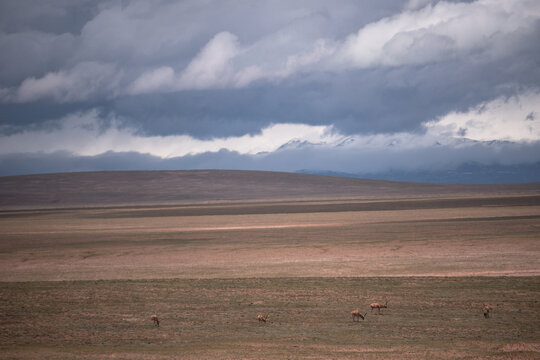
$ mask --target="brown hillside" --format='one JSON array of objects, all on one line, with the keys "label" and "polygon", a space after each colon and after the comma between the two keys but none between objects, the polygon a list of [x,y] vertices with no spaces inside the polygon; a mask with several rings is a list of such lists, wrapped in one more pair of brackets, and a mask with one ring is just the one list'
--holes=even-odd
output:
[{"label": "brown hillside", "polygon": [[341,199],[372,199],[424,197],[444,197],[473,195],[540,194],[540,183],[501,185],[449,185],[394,182],[277,172],[212,170],[191,170],[189,171],[137,171],[70,173],[0,177],[0,208],[52,208],[163,204],[177,204],[229,201]]}]

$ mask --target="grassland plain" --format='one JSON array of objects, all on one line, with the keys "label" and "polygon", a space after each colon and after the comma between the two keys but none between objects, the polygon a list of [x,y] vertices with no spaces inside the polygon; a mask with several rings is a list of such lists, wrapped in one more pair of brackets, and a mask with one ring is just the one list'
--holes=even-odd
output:
[{"label": "grassland plain", "polygon": [[0,244],[0,281],[88,280],[166,278],[362,276],[540,275],[540,197],[503,197],[418,200],[374,202],[353,201],[272,203],[124,208],[0,211],[2,238]]},{"label": "grassland plain", "polygon": [[[335,358],[354,359],[420,359],[424,358],[451,359],[537,359],[540,349],[538,334],[540,330],[540,285],[537,277],[414,277],[326,278],[311,278],[173,279],[0,283],[1,344],[2,358],[81,359],[123,358],[127,359],[212,358],[258,358],[273,359],[296,358],[325,359]],[[383,309],[381,316],[370,312],[369,303],[388,300],[388,309]],[[355,308],[368,313],[365,321],[353,322],[350,313]],[[494,309],[490,319],[484,319],[481,305],[488,301]],[[155,312],[160,316],[161,326],[156,329],[149,316]],[[258,313],[270,314],[268,323],[260,323],[255,319]]]},{"label": "grassland plain", "polygon": [[[114,182],[99,185],[108,174],[76,174],[77,185],[68,174],[0,180],[0,193],[11,194],[0,202],[0,355],[1,359],[237,359],[241,358],[266,359],[536,359],[540,357],[540,202],[538,183],[515,187],[452,187],[349,180],[257,173],[254,178],[244,173],[224,172],[208,180],[209,172],[136,174],[135,184],[151,192],[140,198],[132,194],[128,174],[113,174]],[[381,316],[370,312],[370,302],[389,300]],[[350,312],[355,309],[369,313],[364,321],[353,322]],[[492,317],[485,320],[481,310],[485,302],[493,307]],[[162,326],[155,329],[149,316],[157,312]],[[43,183],[63,185],[50,193],[43,190]],[[257,322],[258,313],[270,315],[268,323]],[[221,201],[206,202],[221,193]],[[129,191],[115,188],[120,181]],[[177,203],[188,196],[192,203]],[[190,176],[183,189],[182,176]],[[203,186],[203,195],[198,194],[197,186]],[[242,180],[249,190],[241,191]],[[177,188],[180,195],[170,197]]]}]

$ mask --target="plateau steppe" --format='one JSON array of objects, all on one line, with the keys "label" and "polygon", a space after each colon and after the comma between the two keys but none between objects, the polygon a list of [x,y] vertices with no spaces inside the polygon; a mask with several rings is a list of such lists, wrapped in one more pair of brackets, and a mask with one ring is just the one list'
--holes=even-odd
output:
[{"label": "plateau steppe", "polygon": [[[532,359],[540,357],[540,183],[505,185],[449,185],[406,183],[267,172],[201,170],[170,172],[106,172],[0,177],[0,358],[166,359],[173,358],[254,358],[277,359],[292,358],[409,359],[430,358],[497,359]],[[369,311],[370,302],[389,300],[381,315]],[[349,312],[355,309],[369,312],[364,321],[353,322]],[[489,319],[483,318],[482,304],[490,304],[494,309]],[[153,327],[150,315],[158,313],[162,326]],[[267,324],[257,322],[258,313],[270,314]]]}]

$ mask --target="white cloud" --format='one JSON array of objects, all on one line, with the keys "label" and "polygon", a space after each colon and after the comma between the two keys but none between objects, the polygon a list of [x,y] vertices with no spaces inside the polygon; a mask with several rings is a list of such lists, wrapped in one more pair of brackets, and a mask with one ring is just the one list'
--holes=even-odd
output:
[{"label": "white cloud", "polygon": [[[275,82],[303,73],[347,71],[353,69],[415,65],[461,58],[471,61],[479,56],[492,57],[503,56],[515,40],[510,35],[519,33],[518,37],[534,33],[536,24],[540,17],[540,2],[533,0],[481,0],[464,3],[422,0],[410,0],[400,13],[367,24],[348,36],[334,37],[331,21],[323,21],[307,9],[288,9],[289,23],[276,23],[268,33],[260,32],[255,36],[242,34],[243,28],[232,25],[223,26],[226,31],[210,34],[196,21],[179,21],[194,11],[193,3],[164,3],[155,8],[144,1],[129,2],[125,7],[113,5],[101,7],[99,14],[84,26],[79,36],[67,35],[0,35],[0,48],[8,50],[16,45],[16,38],[26,39],[24,48],[32,49],[33,39],[45,38],[50,46],[59,49],[57,57],[38,47],[40,51],[49,54],[50,61],[59,62],[58,56],[63,56],[65,68],[39,76],[28,77],[6,95],[2,95],[2,101],[27,102],[49,97],[58,102],[81,101],[97,96],[108,97],[118,94],[134,94],[183,90],[246,87],[259,80]],[[227,5],[217,4],[215,9],[205,11],[200,16],[216,22],[218,9]],[[200,39],[208,39],[194,56],[193,48]],[[4,51],[5,62],[16,64],[16,59],[9,58],[10,51]],[[44,67],[33,60],[31,69],[35,72]],[[12,65],[9,72],[17,71],[17,66]],[[124,66],[126,71],[119,73]]]},{"label": "white cloud", "polygon": [[[434,61],[445,61],[448,57],[463,56],[472,52],[489,49],[492,45],[492,37],[513,33],[519,29],[533,28],[540,15],[540,3],[536,1],[479,0],[471,3],[450,3],[442,1],[434,5],[429,4],[421,9],[405,11],[399,14],[367,25],[354,34],[349,36],[336,56],[344,65],[362,68],[377,66],[392,66],[428,63]],[[411,1],[410,8],[415,9],[425,1]]]},{"label": "white cloud", "polygon": [[[237,36],[228,32],[221,32],[214,36],[180,74],[172,74],[169,67],[154,69],[141,75],[131,87],[132,91],[147,92],[158,88],[163,91],[187,89],[228,88],[245,87],[258,80],[278,81],[302,72],[333,71],[345,71],[350,69],[424,64],[432,62],[438,62],[457,57],[468,57],[485,51],[491,56],[498,56],[499,52],[492,48],[506,45],[504,41],[495,43],[493,39],[524,30],[531,32],[540,17],[540,2],[527,0],[518,1],[502,0],[479,0],[471,3],[452,3],[441,1],[433,5],[431,1],[410,1],[403,12],[366,25],[342,41],[329,38],[301,39],[283,30],[249,44],[240,45]],[[157,77],[162,86],[155,86]]]},{"label": "white cloud", "polygon": [[175,77],[175,73],[173,68],[167,66],[163,66],[146,72],[139,76],[128,88],[128,93],[133,94],[147,93],[149,92],[169,90],[174,88]]},{"label": "white cloud", "polygon": [[258,74],[254,67],[249,67],[237,73],[233,67],[231,60],[240,53],[240,48],[237,37],[229,32],[222,32],[215,35],[200,51],[196,56],[181,73],[177,74],[172,67],[165,66],[150,70],[139,76],[128,88],[128,92],[134,94],[152,92],[157,90],[162,91],[173,91],[187,89],[201,89],[235,87],[236,84],[247,84]]},{"label": "white cloud", "polygon": [[[163,159],[179,158],[191,155],[214,153],[209,158],[218,161],[224,156],[234,159],[233,168],[256,168],[269,170],[294,171],[300,169],[314,169],[350,172],[374,172],[392,169],[408,169],[431,168],[470,161],[508,164],[540,161],[540,153],[536,151],[540,143],[540,93],[532,91],[507,98],[499,98],[480,104],[464,112],[453,112],[425,124],[426,131],[422,133],[404,132],[346,136],[338,132],[331,126],[313,126],[302,124],[276,124],[265,128],[259,133],[233,137],[218,137],[210,139],[199,139],[186,135],[144,136],[135,129],[123,126],[119,119],[113,117],[102,119],[96,110],[83,113],[75,113],[56,121],[51,121],[38,128],[28,129],[23,132],[0,136],[0,156],[15,154],[41,154],[70,153],[76,156],[94,156],[110,152],[133,152],[150,155]],[[226,166],[217,163],[212,166]],[[204,162],[196,166],[205,166]]]},{"label": "white cloud", "polygon": [[51,72],[40,78],[31,77],[23,81],[12,97],[17,102],[26,102],[38,100],[44,98],[51,98],[59,103],[85,100],[97,96],[109,96],[113,95],[115,90],[118,86],[119,73],[116,67],[110,64],[106,64],[91,62],[86,62],[78,64],[70,70],[65,71]]},{"label": "white cloud", "polygon": [[250,46],[241,46],[236,36],[227,32],[222,32],[215,35],[201,50],[182,72],[177,73],[170,67],[159,67],[145,72],[136,79],[128,88],[128,93],[135,94],[159,91],[173,91],[191,89],[238,88],[247,86],[255,81],[263,79],[272,81],[286,78],[315,64],[331,54],[334,50],[332,46],[323,40],[316,41],[313,48],[306,51],[292,54],[283,58],[278,66],[272,63],[252,63],[250,57],[256,49],[260,49],[261,43]]},{"label": "white cloud", "polygon": [[303,72],[314,71],[313,67],[332,56],[336,49],[336,45],[332,42],[322,39],[318,39],[309,50],[288,56],[283,70],[276,72],[275,76],[284,78],[299,72]]},{"label": "white cloud", "polygon": [[453,112],[425,124],[426,133],[385,133],[370,135],[358,135],[346,136],[337,132],[332,126],[314,126],[302,124],[277,124],[269,126],[257,134],[203,140],[184,135],[156,136],[145,137],[132,128],[123,127],[118,119],[101,119],[96,110],[85,113],[72,114],[55,122],[50,122],[45,128],[30,130],[0,137],[0,154],[21,153],[51,153],[59,151],[67,151],[78,155],[93,156],[110,151],[117,152],[136,152],[149,154],[163,158],[178,157],[209,152],[217,152],[223,149],[241,154],[255,155],[275,152],[284,149],[290,150],[299,146],[305,148],[330,149],[334,151],[357,152],[394,152],[424,149],[442,145],[464,147],[474,144],[471,140],[483,142],[496,141],[507,141],[519,143],[540,141],[540,92],[528,92],[508,98],[500,98],[476,106],[466,112]]},{"label": "white cloud", "polygon": [[193,89],[223,87],[230,84],[234,71],[230,62],[240,51],[237,37],[231,33],[225,32],[221,32],[214,36],[190,63],[181,75],[179,81],[179,87]]},{"label": "white cloud", "polygon": [[154,136],[146,137],[138,134],[135,129],[122,127],[117,119],[104,120],[99,118],[97,110],[84,113],[79,113],[70,115],[58,121],[49,123],[47,129],[29,130],[19,133],[0,137],[0,154],[21,153],[52,153],[60,151],[65,151],[84,156],[93,156],[110,151],[119,152],[136,152],[149,154],[164,158],[176,157],[209,152],[217,152],[224,149],[242,154],[255,154],[275,151],[282,146],[291,142],[304,142],[320,144],[330,144],[340,141],[341,135],[333,133],[332,128],[328,126],[313,126],[301,124],[277,124],[263,129],[261,133],[252,135],[248,134],[238,137],[217,138],[206,140],[201,140],[186,135]]},{"label": "white cloud", "polygon": [[540,93],[531,91],[507,98],[503,97],[478,105],[465,112],[452,112],[436,120],[426,124],[429,133],[435,136],[443,135],[454,138],[464,138],[479,141],[495,141],[529,142],[540,140]]}]

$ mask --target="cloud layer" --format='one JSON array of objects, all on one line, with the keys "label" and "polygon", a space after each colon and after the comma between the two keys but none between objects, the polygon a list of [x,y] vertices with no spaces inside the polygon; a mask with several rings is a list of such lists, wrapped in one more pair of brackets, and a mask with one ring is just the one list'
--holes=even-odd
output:
[{"label": "cloud layer", "polygon": [[[231,153],[250,157],[252,165],[258,163],[263,164],[279,154],[287,154],[287,170],[299,169],[306,165],[306,159],[324,160],[316,168],[337,171],[375,171],[384,169],[374,168],[372,163],[357,163],[361,157],[386,158],[379,166],[387,167],[392,158],[403,158],[404,153],[438,152],[442,148],[462,155],[471,150],[490,149],[495,151],[490,161],[501,158],[498,152],[512,144],[538,146],[540,135],[540,93],[532,93],[506,98],[501,97],[462,112],[453,112],[432,121],[423,124],[424,133],[390,133],[367,135],[346,135],[338,132],[331,126],[312,126],[304,124],[275,124],[262,129],[259,133],[233,137],[214,138],[203,140],[186,135],[144,136],[132,128],[123,126],[121,120],[114,118],[101,118],[98,111],[94,110],[84,113],[76,113],[48,124],[44,127],[0,137],[0,155],[32,153],[46,154],[65,153],[77,156],[97,156],[108,152],[127,153],[139,153],[162,159],[168,159],[212,153]],[[413,160],[403,164],[393,163],[391,167],[422,167]],[[538,160],[538,154],[520,160],[529,162]],[[446,155],[446,162],[454,162]],[[434,166],[432,159],[427,166]],[[482,154],[482,159],[487,159],[486,154]]]},{"label": "cloud layer", "polygon": [[[4,47],[23,47],[36,42],[73,51],[71,65],[67,64],[66,69],[26,78],[19,85],[3,91],[12,91],[13,95],[3,96],[4,101],[29,102],[49,97],[58,102],[83,100],[98,96],[116,96],[155,92],[245,87],[257,81],[279,81],[302,73],[325,72],[340,72],[358,69],[419,65],[470,58],[479,61],[492,61],[505,56],[512,50],[514,37],[536,33],[540,14],[540,4],[533,0],[480,0],[470,3],[430,2],[424,7],[417,7],[423,2],[410,2],[405,11],[363,25],[356,31],[341,38],[319,31],[306,31],[302,26],[311,27],[322,21],[305,9],[292,18],[293,24],[251,41],[240,42],[238,35],[228,31],[215,33],[190,59],[187,47],[189,40],[184,36],[173,37],[176,31],[186,31],[174,23],[172,16],[185,10],[186,5],[165,3],[155,8],[152,4],[137,1],[129,2],[127,6],[111,5],[105,8],[82,28],[80,37],[69,34],[16,33],[3,36]],[[162,56],[170,51],[170,47],[176,47],[181,59],[167,59]],[[155,61],[164,62],[162,66],[147,68]],[[124,70],[123,58],[133,67]],[[111,82],[106,81],[114,72],[118,78]],[[45,53],[50,53],[49,49],[40,49]],[[142,32],[147,30],[153,37]]]},{"label": "cloud layer", "polygon": [[[144,154],[152,159],[191,159],[176,164],[193,164],[211,153],[238,168],[299,169],[312,161],[315,168],[333,170],[384,168],[399,166],[429,167],[434,164],[471,161],[496,162],[506,150],[514,163],[535,162],[540,158],[515,150],[535,146],[540,139],[540,45],[540,3],[534,0],[410,1],[320,1],[182,1],[108,1],[56,2],[47,7],[38,1],[1,2],[0,8],[0,157],[30,154],[94,157],[114,153]],[[404,153],[415,154],[415,160],[401,165]],[[369,157],[381,160],[370,166]],[[442,157],[440,162],[433,160],[434,153]],[[454,153],[455,161],[445,155]]]}]

